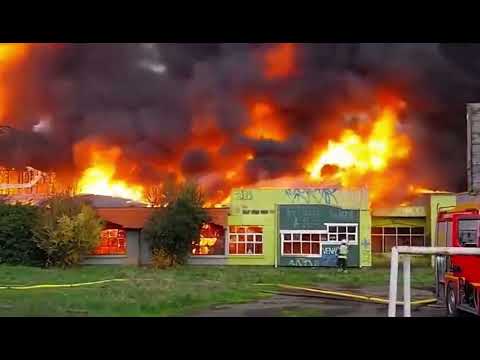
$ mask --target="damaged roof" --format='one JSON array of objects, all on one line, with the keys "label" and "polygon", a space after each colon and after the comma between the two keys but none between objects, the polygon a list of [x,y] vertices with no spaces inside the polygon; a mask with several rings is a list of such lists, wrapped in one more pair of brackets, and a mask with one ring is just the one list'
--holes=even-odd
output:
[{"label": "damaged roof", "polygon": [[[120,207],[116,208],[97,208],[95,209],[99,217],[106,221],[123,227],[129,229],[142,229],[154,211],[163,211],[163,208],[139,207]],[[210,209],[205,209],[211,218],[211,222],[227,228],[228,208],[212,208]]]}]

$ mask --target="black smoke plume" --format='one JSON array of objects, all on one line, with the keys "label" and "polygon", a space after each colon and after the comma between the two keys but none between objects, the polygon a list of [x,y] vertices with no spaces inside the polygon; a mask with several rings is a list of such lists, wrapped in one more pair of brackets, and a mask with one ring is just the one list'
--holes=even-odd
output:
[{"label": "black smoke plume", "polygon": [[[1,123],[10,125],[16,129],[0,136],[0,163],[14,166],[29,165],[45,169],[74,169],[73,145],[87,138],[101,138],[106,143],[119,146],[123,149],[123,159],[137,163],[134,173],[128,175],[143,181],[156,182],[175,167],[188,176],[214,174],[228,163],[229,156],[242,148],[256,156],[244,164],[246,182],[301,173],[302,169],[298,161],[313,145],[324,142],[350,123],[340,114],[333,116],[335,109],[343,104],[353,104],[367,108],[375,105],[378,89],[387,89],[399,95],[409,105],[402,117],[402,129],[414,139],[415,144],[410,165],[412,176],[421,181],[428,179],[430,186],[460,191],[465,189],[465,103],[480,101],[480,45],[454,44],[295,44],[295,72],[290,76],[274,79],[264,77],[263,58],[273,44],[65,44],[44,46],[35,44],[25,59],[8,70],[0,81],[8,91],[8,113]],[[289,134],[285,141],[270,141],[263,139],[246,139],[242,131],[250,121],[246,104],[251,98],[266,99],[274,103]],[[200,146],[193,144],[195,122],[206,118],[214,119],[214,127],[224,136],[223,145],[211,156]],[[50,124],[49,131],[35,132],[32,128],[47,117]],[[224,187],[224,181],[217,179],[214,183]]]}]

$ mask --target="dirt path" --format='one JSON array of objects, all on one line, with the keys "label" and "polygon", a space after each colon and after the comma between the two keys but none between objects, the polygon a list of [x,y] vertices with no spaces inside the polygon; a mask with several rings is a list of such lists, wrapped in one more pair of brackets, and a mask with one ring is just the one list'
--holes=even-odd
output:
[{"label": "dirt path", "polygon": [[[232,305],[220,306],[194,314],[193,316],[202,317],[272,317],[291,316],[324,317],[387,317],[387,305],[382,305],[341,300],[322,299],[296,296],[273,295],[271,298],[250,303]],[[359,294],[369,294],[387,298],[388,288],[383,287],[345,288],[321,285],[321,288],[342,291],[347,291]],[[441,317],[445,316],[445,309],[437,305],[431,306],[412,307],[412,317]],[[427,289],[412,289],[412,299],[422,299],[434,297],[433,292]],[[398,307],[397,316],[403,316],[403,307]],[[399,300],[402,296],[400,291]]]}]

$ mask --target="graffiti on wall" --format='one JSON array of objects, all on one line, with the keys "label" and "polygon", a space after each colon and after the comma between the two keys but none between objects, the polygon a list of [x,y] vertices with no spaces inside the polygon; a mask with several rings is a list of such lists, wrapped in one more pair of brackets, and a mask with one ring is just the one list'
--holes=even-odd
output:
[{"label": "graffiti on wall", "polygon": [[291,259],[288,264],[289,266],[306,267],[315,267],[320,266],[320,260],[318,259],[300,258],[296,258],[298,259]]},{"label": "graffiti on wall", "polygon": [[336,199],[335,193],[338,189],[286,189],[285,192],[286,196],[294,203],[300,201],[308,204],[313,203],[322,203],[327,205],[338,204],[337,197]]},{"label": "graffiti on wall", "polygon": [[360,256],[361,258],[361,265],[364,266],[370,266],[371,264],[371,243],[367,237],[360,242],[361,244]]},{"label": "graffiti on wall", "polygon": [[337,254],[338,248],[336,247],[325,247],[324,249],[323,247],[323,252],[322,254],[326,256],[336,256]]}]

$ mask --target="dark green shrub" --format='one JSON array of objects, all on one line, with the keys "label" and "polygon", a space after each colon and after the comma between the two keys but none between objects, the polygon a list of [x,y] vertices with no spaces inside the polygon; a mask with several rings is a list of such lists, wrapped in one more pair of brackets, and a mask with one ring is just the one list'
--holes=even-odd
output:
[{"label": "dark green shrub", "polygon": [[199,238],[202,224],[208,220],[208,215],[203,208],[203,197],[196,184],[188,183],[179,187],[175,197],[166,208],[156,211],[148,221],[143,231],[146,240],[150,242],[153,251],[156,258],[162,259],[162,265],[165,258],[167,258],[170,266],[177,264],[183,264],[187,259],[191,249],[192,240]]},{"label": "dark green shrub", "polygon": [[11,205],[0,203],[0,263],[4,263],[16,265],[41,265],[45,259],[45,253],[37,247],[33,239],[33,229],[37,226],[39,218],[39,213],[38,209],[32,206],[16,205]]}]

